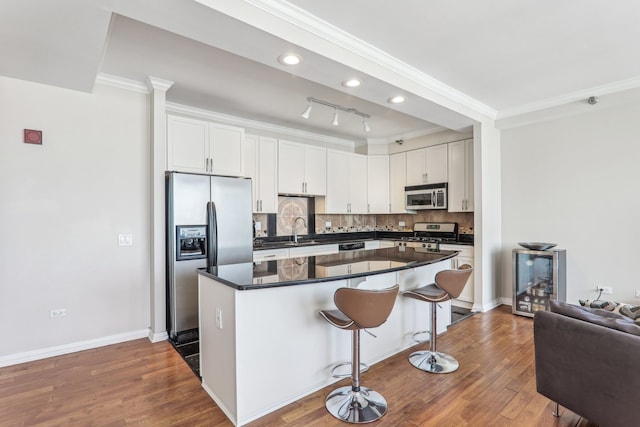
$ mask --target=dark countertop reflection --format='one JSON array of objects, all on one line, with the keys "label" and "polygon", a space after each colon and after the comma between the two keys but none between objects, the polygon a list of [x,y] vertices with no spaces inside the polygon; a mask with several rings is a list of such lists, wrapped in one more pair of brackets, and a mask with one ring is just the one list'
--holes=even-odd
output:
[{"label": "dark countertop reflection", "polygon": [[270,287],[287,286],[353,278],[418,267],[442,261],[454,257],[459,251],[428,251],[422,248],[393,247],[373,250],[344,251],[335,254],[290,258],[290,259],[223,265],[198,270],[199,274],[206,276],[239,290],[261,289]]}]

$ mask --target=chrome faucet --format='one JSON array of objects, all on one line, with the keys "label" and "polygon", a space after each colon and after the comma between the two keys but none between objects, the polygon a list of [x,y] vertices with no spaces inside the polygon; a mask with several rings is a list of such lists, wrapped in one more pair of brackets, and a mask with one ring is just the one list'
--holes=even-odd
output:
[{"label": "chrome faucet", "polygon": [[306,228],[307,226],[305,219],[302,217],[299,216],[294,219],[292,229],[293,227],[294,237],[294,243],[298,243],[298,238],[297,229],[296,225],[298,220],[302,220],[303,222],[304,227]]}]

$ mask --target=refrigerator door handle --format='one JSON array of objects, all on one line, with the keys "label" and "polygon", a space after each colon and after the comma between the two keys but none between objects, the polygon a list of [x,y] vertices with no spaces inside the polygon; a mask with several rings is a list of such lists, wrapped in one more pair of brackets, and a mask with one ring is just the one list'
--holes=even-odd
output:
[{"label": "refrigerator door handle", "polygon": [[217,265],[217,230],[216,207],[214,201],[209,201],[207,204],[207,222],[208,228],[207,251],[208,251],[207,258],[208,267],[215,266]]}]

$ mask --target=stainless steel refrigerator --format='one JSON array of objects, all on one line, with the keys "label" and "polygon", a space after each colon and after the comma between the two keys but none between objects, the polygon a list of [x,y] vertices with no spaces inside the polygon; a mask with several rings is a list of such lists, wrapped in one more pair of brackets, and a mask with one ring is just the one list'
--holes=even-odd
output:
[{"label": "stainless steel refrigerator", "polygon": [[252,187],[250,179],[230,177],[167,172],[166,176],[167,270],[167,311],[169,335],[172,340],[179,341],[180,334],[189,332],[193,334],[198,327],[198,300],[197,269],[210,266],[252,262]]}]

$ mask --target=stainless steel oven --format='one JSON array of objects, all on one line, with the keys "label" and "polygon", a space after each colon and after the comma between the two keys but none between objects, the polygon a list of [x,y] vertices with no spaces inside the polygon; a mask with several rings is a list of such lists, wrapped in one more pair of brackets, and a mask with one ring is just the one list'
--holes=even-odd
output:
[{"label": "stainless steel oven", "polygon": [[447,209],[447,183],[439,183],[437,184],[430,184],[411,186],[405,187],[405,206],[407,210],[445,209]]}]

